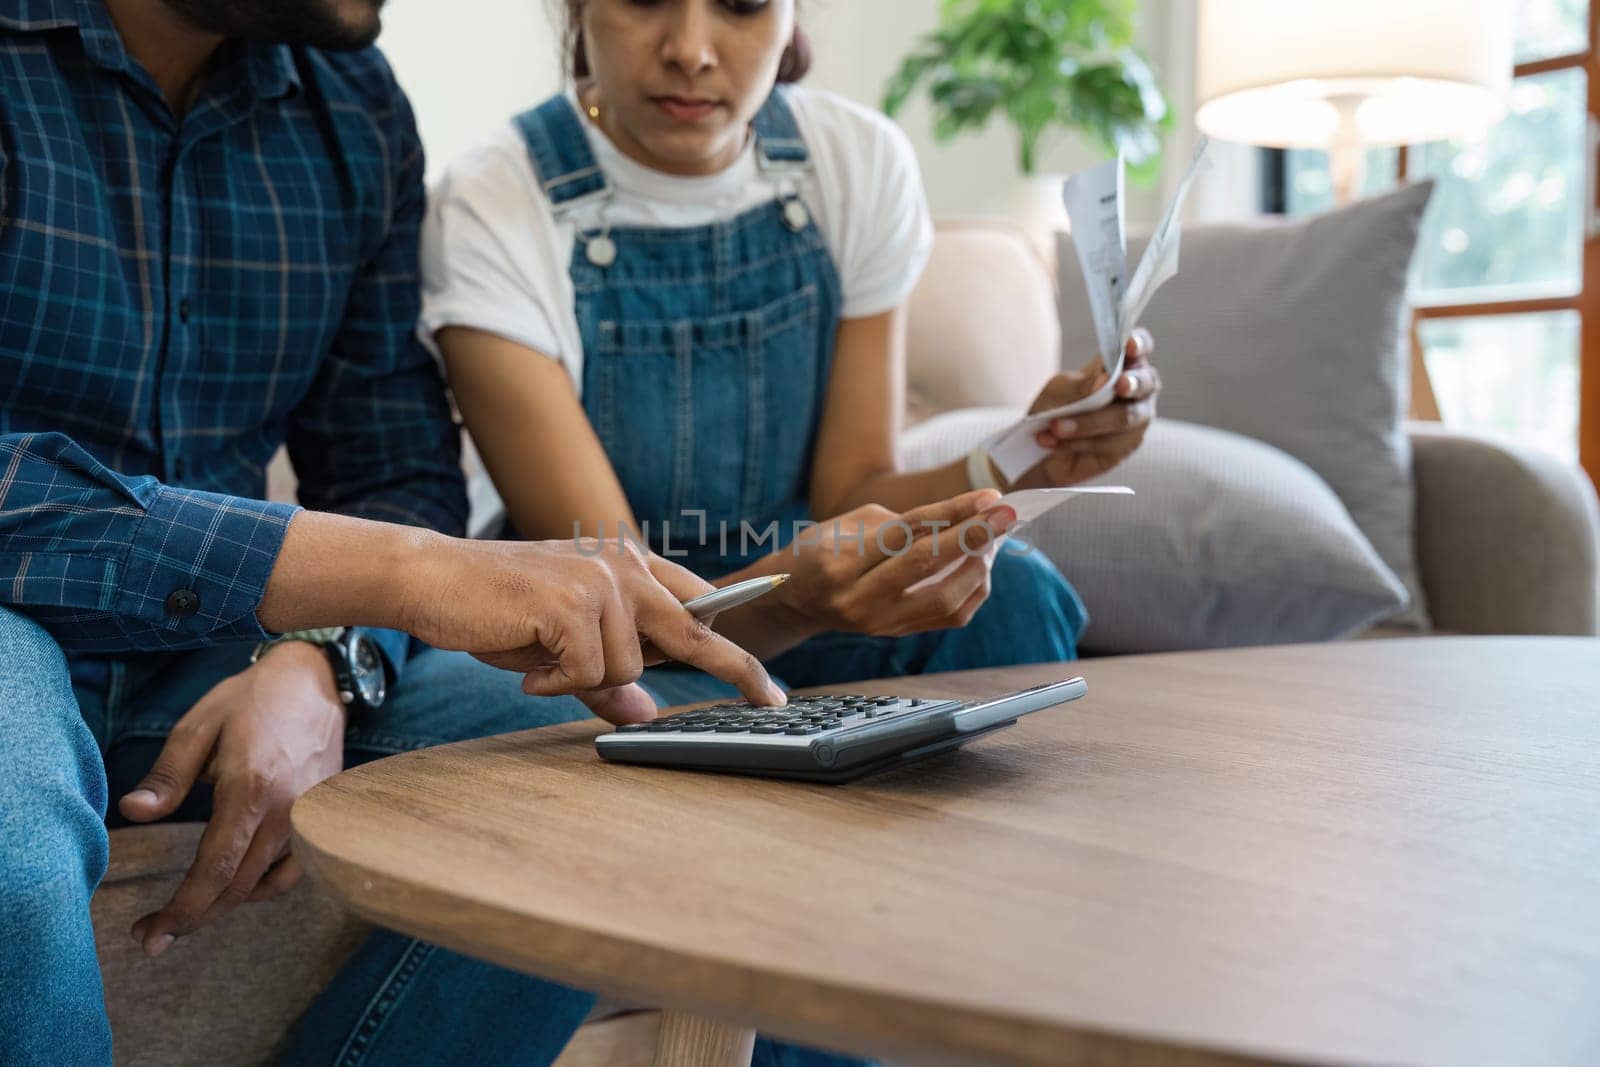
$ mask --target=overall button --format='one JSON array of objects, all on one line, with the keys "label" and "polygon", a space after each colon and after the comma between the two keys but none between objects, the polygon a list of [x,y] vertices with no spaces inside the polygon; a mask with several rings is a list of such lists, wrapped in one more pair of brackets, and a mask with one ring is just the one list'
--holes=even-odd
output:
[{"label": "overall button", "polygon": [[618,253],[617,247],[613,239],[603,234],[590,239],[586,243],[586,254],[589,261],[594,265],[601,268],[606,268],[615,263]]},{"label": "overall button", "polygon": [[784,205],[783,210],[784,222],[788,228],[797,233],[803,230],[809,225],[811,218],[809,211],[802,201],[795,199],[790,199]]},{"label": "overall button", "polygon": [[197,593],[187,588],[181,588],[172,592],[165,601],[165,608],[168,615],[176,619],[187,619],[192,617],[199,611],[200,603]]}]

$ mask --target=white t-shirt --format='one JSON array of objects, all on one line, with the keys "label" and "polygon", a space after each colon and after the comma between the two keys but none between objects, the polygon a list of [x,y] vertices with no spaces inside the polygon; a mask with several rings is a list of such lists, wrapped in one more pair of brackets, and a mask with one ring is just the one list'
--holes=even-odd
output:
[{"label": "white t-shirt", "polygon": [[[431,349],[433,333],[452,324],[490,332],[559,360],[581,391],[583,354],[570,269],[578,227],[599,227],[588,206],[557,222],[517,126],[510,122],[486,144],[452,163],[433,194],[423,238],[423,289],[422,336]],[[870,317],[892,309],[908,299],[926,264],[934,235],[915,155],[905,134],[886,117],[829,92],[792,87],[787,96],[811,156],[812,169],[798,187],[824,238],[841,281],[844,318]],[[777,197],[777,188],[759,170],[753,138],[736,162],[719,174],[697,177],[672,176],[646,167],[623,155],[592,122],[582,120],[590,146],[614,193],[603,218],[613,227],[690,228],[728,220]]]}]

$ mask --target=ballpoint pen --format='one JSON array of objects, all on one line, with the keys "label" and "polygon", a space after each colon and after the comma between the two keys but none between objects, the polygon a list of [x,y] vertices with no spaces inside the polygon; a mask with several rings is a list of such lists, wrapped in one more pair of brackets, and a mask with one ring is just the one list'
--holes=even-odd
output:
[{"label": "ballpoint pen", "polygon": [[752,601],[779,587],[789,579],[789,574],[779,574],[744,581],[725,587],[686,602],[683,606],[696,618],[702,620]]}]

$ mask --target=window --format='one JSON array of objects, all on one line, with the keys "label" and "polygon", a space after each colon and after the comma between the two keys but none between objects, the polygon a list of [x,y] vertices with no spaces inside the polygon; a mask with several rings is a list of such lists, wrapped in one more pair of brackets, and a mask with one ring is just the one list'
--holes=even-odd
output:
[{"label": "window", "polygon": [[[1585,267],[1595,190],[1590,178],[1596,122],[1596,56],[1589,46],[1596,14],[1587,0],[1519,0],[1516,74],[1506,118],[1478,143],[1443,143],[1370,151],[1364,193],[1378,192],[1399,180],[1429,175],[1438,183],[1419,244],[1412,280],[1418,339],[1438,413],[1448,424],[1505,434],[1566,459],[1580,460],[1600,481],[1600,255]],[[1278,208],[1294,215],[1333,207],[1327,160],[1319,151],[1272,153],[1279,177]],[[1429,398],[1419,390],[1419,413],[1428,414]]]}]

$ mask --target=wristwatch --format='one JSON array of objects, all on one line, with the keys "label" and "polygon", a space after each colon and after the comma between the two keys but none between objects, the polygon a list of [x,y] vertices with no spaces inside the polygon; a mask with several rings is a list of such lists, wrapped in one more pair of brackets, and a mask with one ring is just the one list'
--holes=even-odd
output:
[{"label": "wristwatch", "polygon": [[330,661],[341,701],[353,711],[372,712],[380,708],[386,700],[388,683],[385,663],[378,645],[363,629],[335,627],[286,633],[258,644],[252,654],[250,662],[255,663],[269,648],[291,641],[305,642],[322,648]]}]

